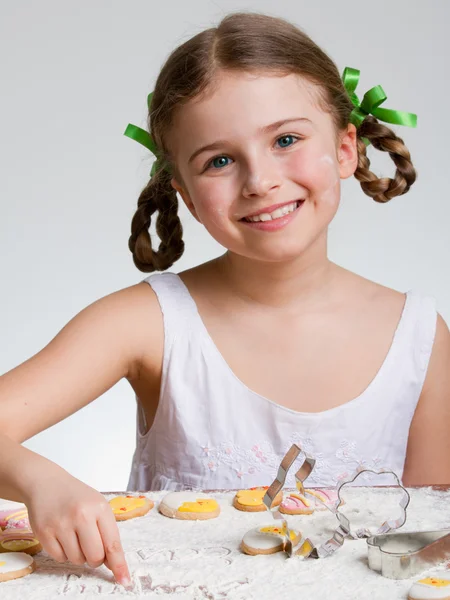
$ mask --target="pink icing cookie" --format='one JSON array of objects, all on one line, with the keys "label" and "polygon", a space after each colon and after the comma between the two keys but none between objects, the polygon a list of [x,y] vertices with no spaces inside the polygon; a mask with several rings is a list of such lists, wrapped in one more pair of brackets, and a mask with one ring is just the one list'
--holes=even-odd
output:
[{"label": "pink icing cookie", "polygon": [[29,527],[28,516],[27,510],[24,506],[23,508],[17,508],[0,511],[0,528],[5,528],[15,526],[23,527],[21,524],[22,522],[24,527]]},{"label": "pink icing cookie", "polygon": [[[305,494],[307,498],[312,500],[315,511],[321,511],[334,508],[336,507],[339,500],[337,492],[335,490],[323,489],[305,489]],[[344,504],[343,500],[340,505]]]},{"label": "pink icing cookie", "polygon": [[303,494],[297,493],[292,493],[282,501],[279,509],[281,513],[295,515],[303,514],[304,515],[311,515],[314,511],[314,500],[306,498]]},{"label": "pink icing cookie", "polygon": [[42,550],[42,546],[35,536],[31,529],[26,508],[3,511],[0,512],[0,523],[3,528],[0,532],[0,553],[9,552],[23,552],[32,555],[36,554]]}]

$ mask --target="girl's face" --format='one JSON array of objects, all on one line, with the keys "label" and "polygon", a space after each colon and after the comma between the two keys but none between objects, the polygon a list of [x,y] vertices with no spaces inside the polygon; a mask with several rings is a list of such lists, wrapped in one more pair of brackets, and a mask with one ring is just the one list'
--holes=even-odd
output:
[{"label": "girl's face", "polygon": [[172,185],[180,194],[192,213],[218,242],[232,252],[246,257],[270,262],[293,260],[326,235],[327,227],[337,211],[340,195],[340,179],[350,177],[357,167],[356,129],[352,124],[337,137],[331,115],[320,108],[316,88],[298,75],[276,76],[221,72],[213,91],[206,97],[191,101],[176,112],[168,143],[179,173],[179,180],[173,178]]}]

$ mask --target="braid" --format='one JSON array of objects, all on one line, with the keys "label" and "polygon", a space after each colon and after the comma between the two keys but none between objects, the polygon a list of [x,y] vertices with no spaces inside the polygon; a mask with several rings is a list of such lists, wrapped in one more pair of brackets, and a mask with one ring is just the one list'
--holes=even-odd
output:
[{"label": "braid", "polygon": [[[359,181],[364,192],[378,202],[384,203],[395,197],[406,193],[415,181],[417,174],[412,164],[410,154],[403,141],[391,129],[380,123],[372,116],[368,116],[358,129],[358,166],[354,174]],[[387,177],[379,178],[369,169],[370,163],[366,150],[366,146],[362,138],[367,138],[377,150],[388,152],[396,166],[396,171],[393,179]]]},{"label": "braid", "polygon": [[[171,176],[167,170],[158,170],[141,193],[138,199],[138,206],[131,225],[131,234],[128,244],[129,248],[133,255],[133,262],[139,270],[144,272],[163,271],[169,268],[182,256],[184,249],[184,243],[182,239],[183,230],[178,214],[178,201],[175,189],[171,185]],[[158,251],[153,251],[149,230],[151,222],[151,217],[157,210],[156,231],[160,240]]]}]

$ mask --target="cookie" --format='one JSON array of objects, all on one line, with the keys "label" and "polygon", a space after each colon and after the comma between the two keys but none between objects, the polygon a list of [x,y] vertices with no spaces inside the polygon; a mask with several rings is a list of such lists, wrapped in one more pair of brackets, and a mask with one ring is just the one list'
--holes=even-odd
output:
[{"label": "cookie", "polygon": [[34,555],[41,551],[42,547],[39,541],[35,536],[31,529],[26,508],[18,510],[0,511],[0,525],[5,528],[0,532],[0,553],[9,552],[23,552],[30,555]]},{"label": "cookie", "polygon": [[[284,550],[285,544],[285,526],[277,526],[271,525],[252,529],[245,534],[242,540],[240,547],[241,551],[249,555],[272,554]],[[291,529],[290,536],[293,546],[297,545],[301,540],[301,533]]]},{"label": "cookie", "polygon": [[[314,501],[313,506],[315,511],[323,511],[329,509],[334,509],[337,505],[339,501],[338,495],[335,490],[319,489],[305,489],[305,494],[308,499]],[[341,506],[345,503],[341,500]]]},{"label": "cookie", "polygon": [[11,553],[0,554],[0,582],[4,582],[23,577],[33,572],[36,566],[33,558],[28,554],[17,552],[11,552]]},{"label": "cookie", "polygon": [[446,572],[437,573],[436,576],[424,578],[415,582],[410,589],[408,596],[408,600],[450,600],[450,571],[444,571]]},{"label": "cookie", "polygon": [[290,493],[288,497],[283,500],[280,505],[279,510],[281,513],[293,515],[311,515],[314,511],[314,501],[306,498],[303,494],[297,493]]},{"label": "cookie", "polygon": [[25,553],[29,555],[34,555],[42,551],[42,546],[37,538],[35,538],[33,533],[24,533],[18,530],[7,534],[4,533],[0,534],[0,560],[2,560],[1,556],[3,553],[18,552]]},{"label": "cookie", "polygon": [[200,492],[182,491],[167,494],[162,500],[159,506],[160,513],[168,517],[186,520],[203,520],[215,518],[220,514],[220,508],[217,501]]},{"label": "cookie", "polygon": [[153,501],[142,495],[140,496],[126,495],[128,496],[118,496],[108,501],[111,507],[116,520],[117,521],[122,521],[142,516],[149,512],[152,509],[154,505]]},{"label": "cookie", "polygon": [[17,508],[5,510],[0,510],[0,528],[6,529],[8,526],[21,527],[29,527],[28,514],[27,510],[24,506],[20,508]]},{"label": "cookie", "polygon": [[[236,509],[247,512],[259,512],[266,511],[267,508],[263,501],[263,498],[269,486],[265,486],[263,487],[255,487],[238,491],[235,496],[233,501],[233,505]],[[275,497],[271,507],[279,506],[283,498],[282,492],[279,492]]]}]

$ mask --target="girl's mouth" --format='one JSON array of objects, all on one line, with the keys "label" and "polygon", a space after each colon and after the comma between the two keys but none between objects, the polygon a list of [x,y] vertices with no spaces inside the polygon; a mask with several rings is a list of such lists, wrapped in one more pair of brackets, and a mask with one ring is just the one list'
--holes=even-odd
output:
[{"label": "girl's mouth", "polygon": [[254,229],[258,229],[266,231],[275,231],[287,225],[295,216],[304,202],[304,200],[297,200],[279,207],[269,212],[264,212],[251,216],[240,219],[241,222]]}]

